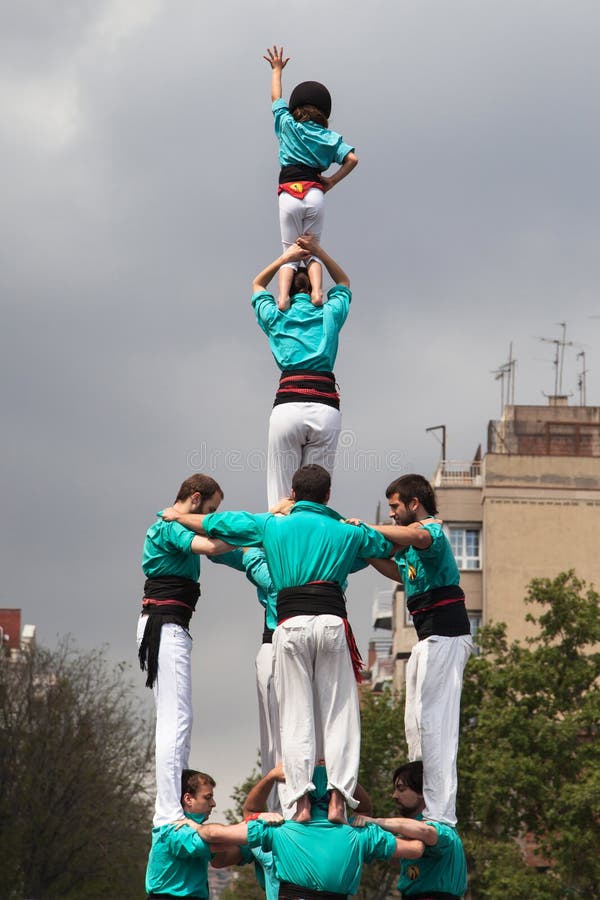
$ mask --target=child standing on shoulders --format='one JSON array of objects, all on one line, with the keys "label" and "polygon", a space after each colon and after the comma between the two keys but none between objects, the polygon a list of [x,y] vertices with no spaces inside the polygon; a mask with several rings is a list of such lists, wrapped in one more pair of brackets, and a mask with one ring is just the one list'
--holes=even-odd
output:
[{"label": "child standing on shoulders", "polygon": [[[279,160],[281,167],[278,192],[281,235],[284,253],[302,235],[310,231],[319,244],[322,231],[324,215],[324,194],[350,173],[359,162],[353,148],[344,142],[342,136],[328,129],[328,121],[331,111],[331,97],[326,87],[318,82],[302,82],[293,90],[288,105],[282,98],[282,71],[290,58],[283,58],[283,48],[272,47],[263,58],[272,66],[271,95],[276,135],[279,141]],[[290,292],[294,271],[298,265],[292,263],[281,267],[279,275],[278,309],[287,310],[290,304]],[[323,303],[321,264],[316,257],[311,257],[307,264],[311,287],[311,301],[318,307]],[[341,167],[329,177],[322,175],[335,162]]]}]

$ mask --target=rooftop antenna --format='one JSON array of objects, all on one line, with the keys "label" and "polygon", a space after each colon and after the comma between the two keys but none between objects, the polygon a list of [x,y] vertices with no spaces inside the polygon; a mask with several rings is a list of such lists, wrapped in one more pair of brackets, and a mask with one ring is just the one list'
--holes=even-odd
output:
[{"label": "rooftop antenna", "polygon": [[589,370],[586,369],[585,351],[583,350],[577,353],[577,359],[581,358],[581,370],[578,374],[578,379],[577,383],[579,391],[580,406],[587,406],[586,387],[586,375]]},{"label": "rooftop antenna", "polygon": [[436,435],[437,438],[441,445],[442,449],[442,454],[441,458],[443,462],[446,460],[446,425],[439,425],[431,427],[425,429],[425,431],[429,433],[432,432],[441,431],[442,435],[441,439]]},{"label": "rooftop antenna", "polygon": [[562,383],[564,356],[564,350],[566,346],[573,346],[573,342],[566,340],[566,336],[567,322],[561,322],[556,324],[562,329],[562,339],[551,339],[543,337],[538,337],[538,340],[548,343],[553,343],[555,346],[555,356],[553,362],[555,373],[554,396],[558,396],[562,395]]},{"label": "rooftop antenna", "polygon": [[509,345],[509,360],[491,373],[495,375],[495,380],[500,381],[501,406],[500,411],[501,416],[506,404],[514,405],[515,376],[516,362],[512,355],[512,340]]}]

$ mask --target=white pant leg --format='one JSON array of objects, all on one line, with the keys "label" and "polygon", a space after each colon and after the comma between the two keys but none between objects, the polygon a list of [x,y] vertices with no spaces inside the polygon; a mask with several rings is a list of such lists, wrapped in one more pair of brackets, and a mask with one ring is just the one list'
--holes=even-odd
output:
[{"label": "white pant leg", "polygon": [[304,421],[306,403],[283,403],[273,407],[269,421],[267,475],[268,506],[270,507],[283,498],[290,495],[293,474],[300,467],[302,458],[302,449],[306,441],[306,427]]},{"label": "white pant leg", "polygon": [[354,798],[360,759],[360,717],[358,692],[345,632],[344,622],[341,618],[331,615],[321,615],[316,618],[314,629],[317,649],[314,671],[315,689],[318,700],[318,705],[315,718],[319,719],[322,727],[325,763],[328,775],[328,787],[338,789],[349,805],[354,808],[359,804]]},{"label": "white pant leg", "polygon": [[314,620],[319,617],[302,615],[292,617],[277,627],[273,635],[274,669],[275,687],[279,706],[282,758],[286,781],[287,804],[290,805],[314,787],[312,776],[316,760],[313,698]]},{"label": "white pant leg", "polygon": [[[296,242],[297,238],[308,231],[312,232],[318,242],[320,242],[324,219],[324,193],[316,187],[308,191],[304,199],[296,198],[284,191],[279,196],[279,214],[282,245],[284,251]],[[290,267],[297,268],[297,264],[289,263]]]},{"label": "white pant leg", "polygon": [[[262,643],[256,658],[256,676],[259,716],[259,727],[262,776],[266,775],[281,759],[278,709],[273,679],[273,655],[271,643]],[[269,796],[268,805],[269,811],[281,812],[278,789],[276,785]]]},{"label": "white pant leg", "polygon": [[315,464],[322,465],[332,476],[335,467],[336,453],[341,426],[341,414],[339,410],[320,403],[305,404],[306,408],[305,420],[307,428],[307,440],[302,450],[302,456],[301,465]]},{"label": "white pant leg", "polygon": [[417,688],[418,665],[419,655],[418,644],[413,647],[406,666],[405,677],[405,708],[404,715],[405,733],[408,749],[408,757],[410,762],[422,759],[421,736],[420,731],[421,705],[420,692]]},{"label": "white pant leg", "polygon": [[[156,722],[155,751],[157,791],[153,823],[155,828],[183,817],[181,803],[181,770],[189,766],[192,720],[191,685],[191,660],[192,640],[188,631],[181,626],[171,623],[162,624],[158,663],[158,674],[153,689],[156,711]],[[138,625],[138,648],[145,628],[146,617],[141,616]]]},{"label": "white pant leg", "polygon": [[420,703],[420,729],[424,775],[423,784],[423,793],[425,804],[424,816],[452,826],[456,825],[456,804],[457,778],[456,765],[459,735],[460,701],[464,668],[473,649],[471,636],[465,635],[456,637],[432,636],[420,642],[417,646],[419,653],[417,687]]},{"label": "white pant leg", "polygon": [[267,490],[269,507],[290,494],[293,474],[300,466],[312,463],[319,463],[332,475],[337,445],[341,426],[341,411],[320,403],[293,402],[280,404],[274,407],[270,415],[268,442]]}]

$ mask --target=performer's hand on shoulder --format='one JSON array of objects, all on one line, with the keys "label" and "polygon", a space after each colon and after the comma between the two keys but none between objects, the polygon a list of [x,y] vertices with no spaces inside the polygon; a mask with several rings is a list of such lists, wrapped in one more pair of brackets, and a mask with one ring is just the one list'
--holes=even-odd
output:
[{"label": "performer's hand on shoulder", "polygon": [[176,521],[178,520],[178,514],[177,510],[173,507],[168,507],[163,509],[161,513],[161,517],[167,522]]},{"label": "performer's hand on shoulder", "polygon": [[362,520],[358,518],[348,518],[344,521],[348,524],[354,525],[355,526],[359,526],[362,524]]},{"label": "performer's hand on shoulder", "polygon": [[288,497],[283,498],[271,507],[270,506],[269,512],[275,515],[288,515],[295,504],[295,501]]},{"label": "performer's hand on shoulder", "polygon": [[285,821],[284,817],[281,814],[272,812],[264,812],[259,815],[258,819],[263,821],[269,824],[276,825],[282,825]]}]

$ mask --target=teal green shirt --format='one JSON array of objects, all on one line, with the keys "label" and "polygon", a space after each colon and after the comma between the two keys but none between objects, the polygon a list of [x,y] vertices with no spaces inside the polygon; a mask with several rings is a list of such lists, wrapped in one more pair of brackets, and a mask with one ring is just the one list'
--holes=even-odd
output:
[{"label": "teal green shirt", "polygon": [[272,103],[275,131],[280,144],[279,161],[281,166],[303,164],[324,172],[335,162],[341,165],[348,153],[355,149],[344,142],[342,136],[312,121],[302,123],[295,120],[282,97]]},{"label": "teal green shirt", "polygon": [[404,586],[406,598],[435,588],[456,585],[460,583],[460,574],[452,552],[451,545],[440,524],[432,523],[422,526],[429,531],[432,537],[432,544],[424,550],[419,550],[413,547],[408,547],[401,550],[394,556]]},{"label": "teal green shirt", "polygon": [[269,344],[277,366],[282,370],[332,371],[336,361],[339,333],[348,315],[351,299],[350,289],[342,284],[329,289],[327,302],[320,307],[314,307],[308,294],[299,293],[292,296],[290,308],[284,311],[279,310],[272,294],[267,291],[260,291],[254,294],[251,301],[259,325],[269,339]]},{"label": "teal green shirt", "polygon": [[194,536],[193,532],[176,522],[165,522],[158,513],[159,518],[147,531],[143,549],[142,568],[147,578],[153,578],[166,575],[183,577],[197,582],[200,574],[200,555],[192,553],[191,546]]},{"label": "teal green shirt", "polygon": [[279,881],[288,881],[313,890],[327,891],[354,895],[358,890],[363,864],[378,859],[389,859],[394,855],[396,847],[395,837],[372,823],[363,828],[354,828],[348,825],[338,825],[328,822],[326,809],[320,816],[313,806],[313,818],[306,825],[287,820],[282,826],[271,826],[261,820],[255,820],[248,823],[248,844],[251,848],[258,847],[266,851],[272,851],[275,874]]},{"label": "teal green shirt", "polygon": [[265,609],[265,620],[267,627],[274,630],[277,625],[277,615],[276,611],[277,593],[274,589],[263,549],[257,548],[249,548],[244,552],[240,547],[216,556],[209,556],[212,562],[226,565],[239,571],[244,571],[248,580],[256,587],[258,600]]},{"label": "teal green shirt", "polygon": [[355,526],[342,521],[338,513],[325,505],[306,501],[298,501],[288,516],[276,516],[269,513],[228,512],[208,514],[202,522],[207,535],[221,538],[236,546],[263,546],[274,590],[303,585],[312,581],[330,581],[343,585],[352,569],[356,559],[385,558],[391,554],[391,545],[382,535],[363,524]]},{"label": "teal green shirt", "polygon": [[[152,828],[152,844],[147,865],[145,886],[147,893],[168,894],[183,898],[191,896],[205,898],[209,898],[208,879],[208,864],[212,855],[208,844],[202,840],[194,829],[184,826],[177,830],[173,824]],[[205,815],[186,814],[188,818],[200,823],[206,819]]]},{"label": "teal green shirt", "polygon": [[[455,828],[433,821],[427,822],[438,831],[438,840],[435,846],[426,846],[422,857],[415,860],[400,860],[400,877],[396,887],[405,898],[434,891],[445,892],[461,898],[467,888],[467,868],[465,854],[461,840]],[[417,816],[421,821],[423,816]]]}]

